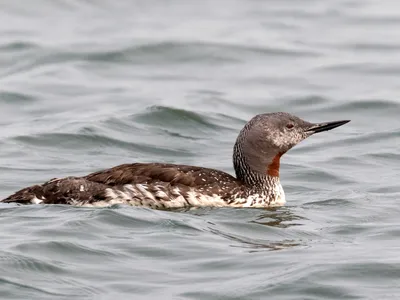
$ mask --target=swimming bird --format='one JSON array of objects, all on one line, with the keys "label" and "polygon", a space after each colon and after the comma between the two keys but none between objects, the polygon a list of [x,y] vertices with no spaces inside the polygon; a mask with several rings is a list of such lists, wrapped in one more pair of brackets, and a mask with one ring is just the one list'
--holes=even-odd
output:
[{"label": "swimming bird", "polygon": [[285,194],[281,184],[279,175],[280,167],[280,158],[290,149],[304,139],[314,134],[330,130],[347,123],[351,120],[317,123],[310,123],[288,113],[279,112],[261,114],[257,115],[250,120],[239,133],[233,151],[233,162],[236,178],[222,171],[195,166],[160,163],[139,163],[125,164],[93,173],[82,177],[55,178],[40,185],[36,185],[25,188],[1,201],[6,203],[13,202],[24,204],[68,204],[78,206],[108,206],[116,204],[124,204],[161,209],[169,208],[198,207],[210,206],[219,207],[229,206],[234,207],[264,207],[281,206],[285,204]]}]

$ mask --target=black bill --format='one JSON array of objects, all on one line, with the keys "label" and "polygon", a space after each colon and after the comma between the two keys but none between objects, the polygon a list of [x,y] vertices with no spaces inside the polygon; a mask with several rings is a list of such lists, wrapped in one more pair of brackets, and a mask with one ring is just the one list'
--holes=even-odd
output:
[{"label": "black bill", "polygon": [[330,130],[350,122],[350,120],[342,120],[340,121],[327,122],[325,123],[314,124],[308,129],[306,130],[309,132],[316,133]]}]

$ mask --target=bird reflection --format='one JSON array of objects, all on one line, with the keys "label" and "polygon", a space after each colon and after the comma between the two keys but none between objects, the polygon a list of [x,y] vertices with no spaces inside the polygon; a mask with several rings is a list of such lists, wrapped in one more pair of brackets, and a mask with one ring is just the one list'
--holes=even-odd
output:
[{"label": "bird reflection", "polygon": [[[282,235],[292,237],[294,232],[285,230],[291,227],[303,225],[301,221],[306,219],[306,218],[296,214],[294,207],[287,206],[283,207],[257,209],[253,208],[246,209],[240,208],[196,208],[174,209],[175,212],[186,213],[202,218],[207,224],[205,230],[235,243],[230,245],[232,247],[249,249],[249,252],[270,251],[282,250],[298,246],[304,245],[304,241],[299,241],[289,238],[282,238]],[[238,230],[238,223],[243,230],[247,226],[251,226],[251,230],[256,230],[255,236],[264,236],[267,238],[253,238]],[[260,226],[254,228],[255,224]]]},{"label": "bird reflection", "polygon": [[278,241],[264,240],[254,239],[243,237],[236,235],[235,236],[221,231],[216,229],[210,229],[211,232],[215,234],[239,243],[240,244],[235,244],[229,246],[239,248],[245,248],[250,249],[249,251],[250,253],[254,252],[258,252],[261,250],[268,250],[270,251],[281,250],[301,245],[300,243],[293,240],[283,239],[285,240]]},{"label": "bird reflection", "polygon": [[303,224],[295,221],[301,220],[305,220],[306,218],[296,215],[287,207],[284,208],[280,207],[281,208],[263,209],[264,212],[257,216],[254,221],[253,219],[250,223],[254,223],[267,226],[283,228],[287,228],[293,226],[298,226]]},{"label": "bird reflection", "polygon": [[[212,233],[235,242],[231,247],[249,249],[249,253],[268,250],[271,251],[282,250],[303,245],[302,242],[286,238],[278,240],[274,239],[266,239],[254,238],[234,233],[228,232],[225,230],[221,230],[217,223],[215,227],[209,229]],[[273,234],[276,238],[277,231],[272,229],[287,229],[288,227],[303,225],[298,221],[306,218],[296,215],[290,208],[286,207],[285,208],[263,209],[257,209],[258,214],[253,214],[251,220],[242,220],[245,221],[244,227],[247,224],[254,224],[266,226],[266,229],[270,228],[265,235],[270,236]],[[281,232],[280,230],[278,231],[280,238],[282,234],[286,235],[286,231]]]}]

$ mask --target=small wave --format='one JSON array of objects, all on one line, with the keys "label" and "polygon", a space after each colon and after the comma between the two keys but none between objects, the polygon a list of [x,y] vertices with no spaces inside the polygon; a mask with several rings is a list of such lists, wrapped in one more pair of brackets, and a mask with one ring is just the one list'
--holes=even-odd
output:
[{"label": "small wave", "polygon": [[193,154],[183,149],[178,149],[157,145],[159,146],[142,143],[129,142],[98,134],[60,133],[43,133],[31,136],[21,135],[13,138],[13,140],[23,144],[37,147],[50,148],[56,148],[63,147],[66,149],[76,150],[87,149],[92,149],[98,147],[116,147],[144,153],[148,153],[177,156],[191,156]]},{"label": "small wave", "polygon": [[325,109],[329,109],[330,112],[360,112],[360,110],[364,111],[369,111],[374,113],[385,110],[389,111],[396,110],[400,110],[400,103],[394,101],[383,99],[363,99],[361,100],[356,100],[328,107],[325,107]]},{"label": "small wave", "polygon": [[9,252],[0,252],[0,262],[3,267],[11,268],[15,270],[20,272],[29,271],[41,273],[66,274],[64,269],[58,265],[53,264],[49,262],[20,254]]},{"label": "small wave", "polygon": [[134,115],[133,118],[136,122],[148,124],[153,125],[162,125],[169,124],[167,125],[181,128],[190,127],[199,128],[221,129],[225,127],[215,124],[210,116],[207,117],[199,113],[187,110],[170,107],[162,106],[153,106],[148,108],[146,112],[139,114]]},{"label": "small wave", "polygon": [[325,65],[316,69],[316,71],[322,71],[339,73],[354,74],[359,74],[365,76],[370,75],[389,76],[398,75],[400,72],[400,65],[395,63],[386,64],[382,62],[383,63],[358,62],[360,63],[337,63],[333,65]]},{"label": "small wave", "polygon": [[344,50],[345,49],[351,49],[353,50],[366,52],[367,51],[374,53],[378,51],[381,53],[384,52],[389,53],[394,52],[398,53],[400,49],[400,44],[395,44],[391,43],[394,41],[389,41],[389,43],[381,43],[377,41],[372,42],[374,43],[364,42],[357,43],[351,44],[351,43],[343,45]]},{"label": "small wave", "polygon": [[329,199],[317,201],[311,201],[304,204],[303,205],[304,207],[315,206],[327,206],[342,207],[351,206],[355,205],[351,201],[339,198],[335,198],[337,199]]},{"label": "small wave", "polygon": [[0,91],[0,104],[1,102],[14,105],[18,105],[32,103],[37,101],[37,98],[34,97],[30,95],[19,92],[7,91]]},{"label": "small wave", "polygon": [[84,60],[99,61],[124,62],[128,61],[140,64],[149,63],[153,64],[163,62],[168,64],[175,63],[196,62],[194,63],[217,62],[219,64],[240,62],[244,56],[258,54],[271,56],[290,57],[313,57],[319,54],[310,50],[289,49],[268,47],[259,47],[237,44],[220,43],[207,41],[199,42],[194,42],[188,41],[184,42],[168,41],[164,41],[123,48],[116,50],[111,50],[101,53],[91,52],[73,55],[77,56],[81,56]]},{"label": "small wave", "polygon": [[20,51],[33,50],[37,50],[41,48],[39,45],[31,42],[23,41],[16,41],[12,42],[3,44],[0,44],[0,52],[10,52],[14,53]]}]

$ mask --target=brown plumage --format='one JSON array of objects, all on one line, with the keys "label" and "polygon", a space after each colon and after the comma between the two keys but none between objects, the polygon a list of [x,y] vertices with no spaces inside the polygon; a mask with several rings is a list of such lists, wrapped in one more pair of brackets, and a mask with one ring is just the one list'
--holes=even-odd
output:
[{"label": "brown plumage", "polygon": [[[148,192],[153,193],[162,188],[164,192],[169,192],[170,196],[181,196],[187,197],[187,192],[194,188],[210,196],[218,194],[224,199],[228,200],[233,192],[240,192],[241,182],[234,177],[224,172],[212,169],[183,165],[166,164],[156,163],[134,163],[120,165],[112,168],[96,172],[83,177],[68,177],[60,179],[55,178],[41,185],[35,185],[21,190],[3,200],[3,202],[14,202],[25,204],[31,203],[32,199],[37,198],[41,204],[91,204],[98,201],[103,201],[107,200],[106,188],[111,188],[117,191],[122,189],[124,185],[132,184],[133,183],[146,185]],[[221,192],[221,185],[229,185],[229,189]],[[169,198],[163,197],[155,198],[160,201],[169,201]],[[155,202],[153,205],[143,205],[146,206],[156,206],[160,208],[166,207],[160,203],[158,206]],[[179,195],[174,195],[174,188],[179,188]],[[141,199],[137,199],[139,203]]]},{"label": "brown plumage", "polygon": [[168,183],[172,185],[182,185],[190,187],[213,185],[218,186],[219,182],[224,182],[239,183],[236,178],[224,172],[212,169],[193,166],[156,163],[136,163],[132,164],[125,164],[90,174],[84,177],[87,180],[112,186],[119,185],[128,184],[133,182],[138,183],[144,183],[148,184],[154,182],[161,182]]}]

